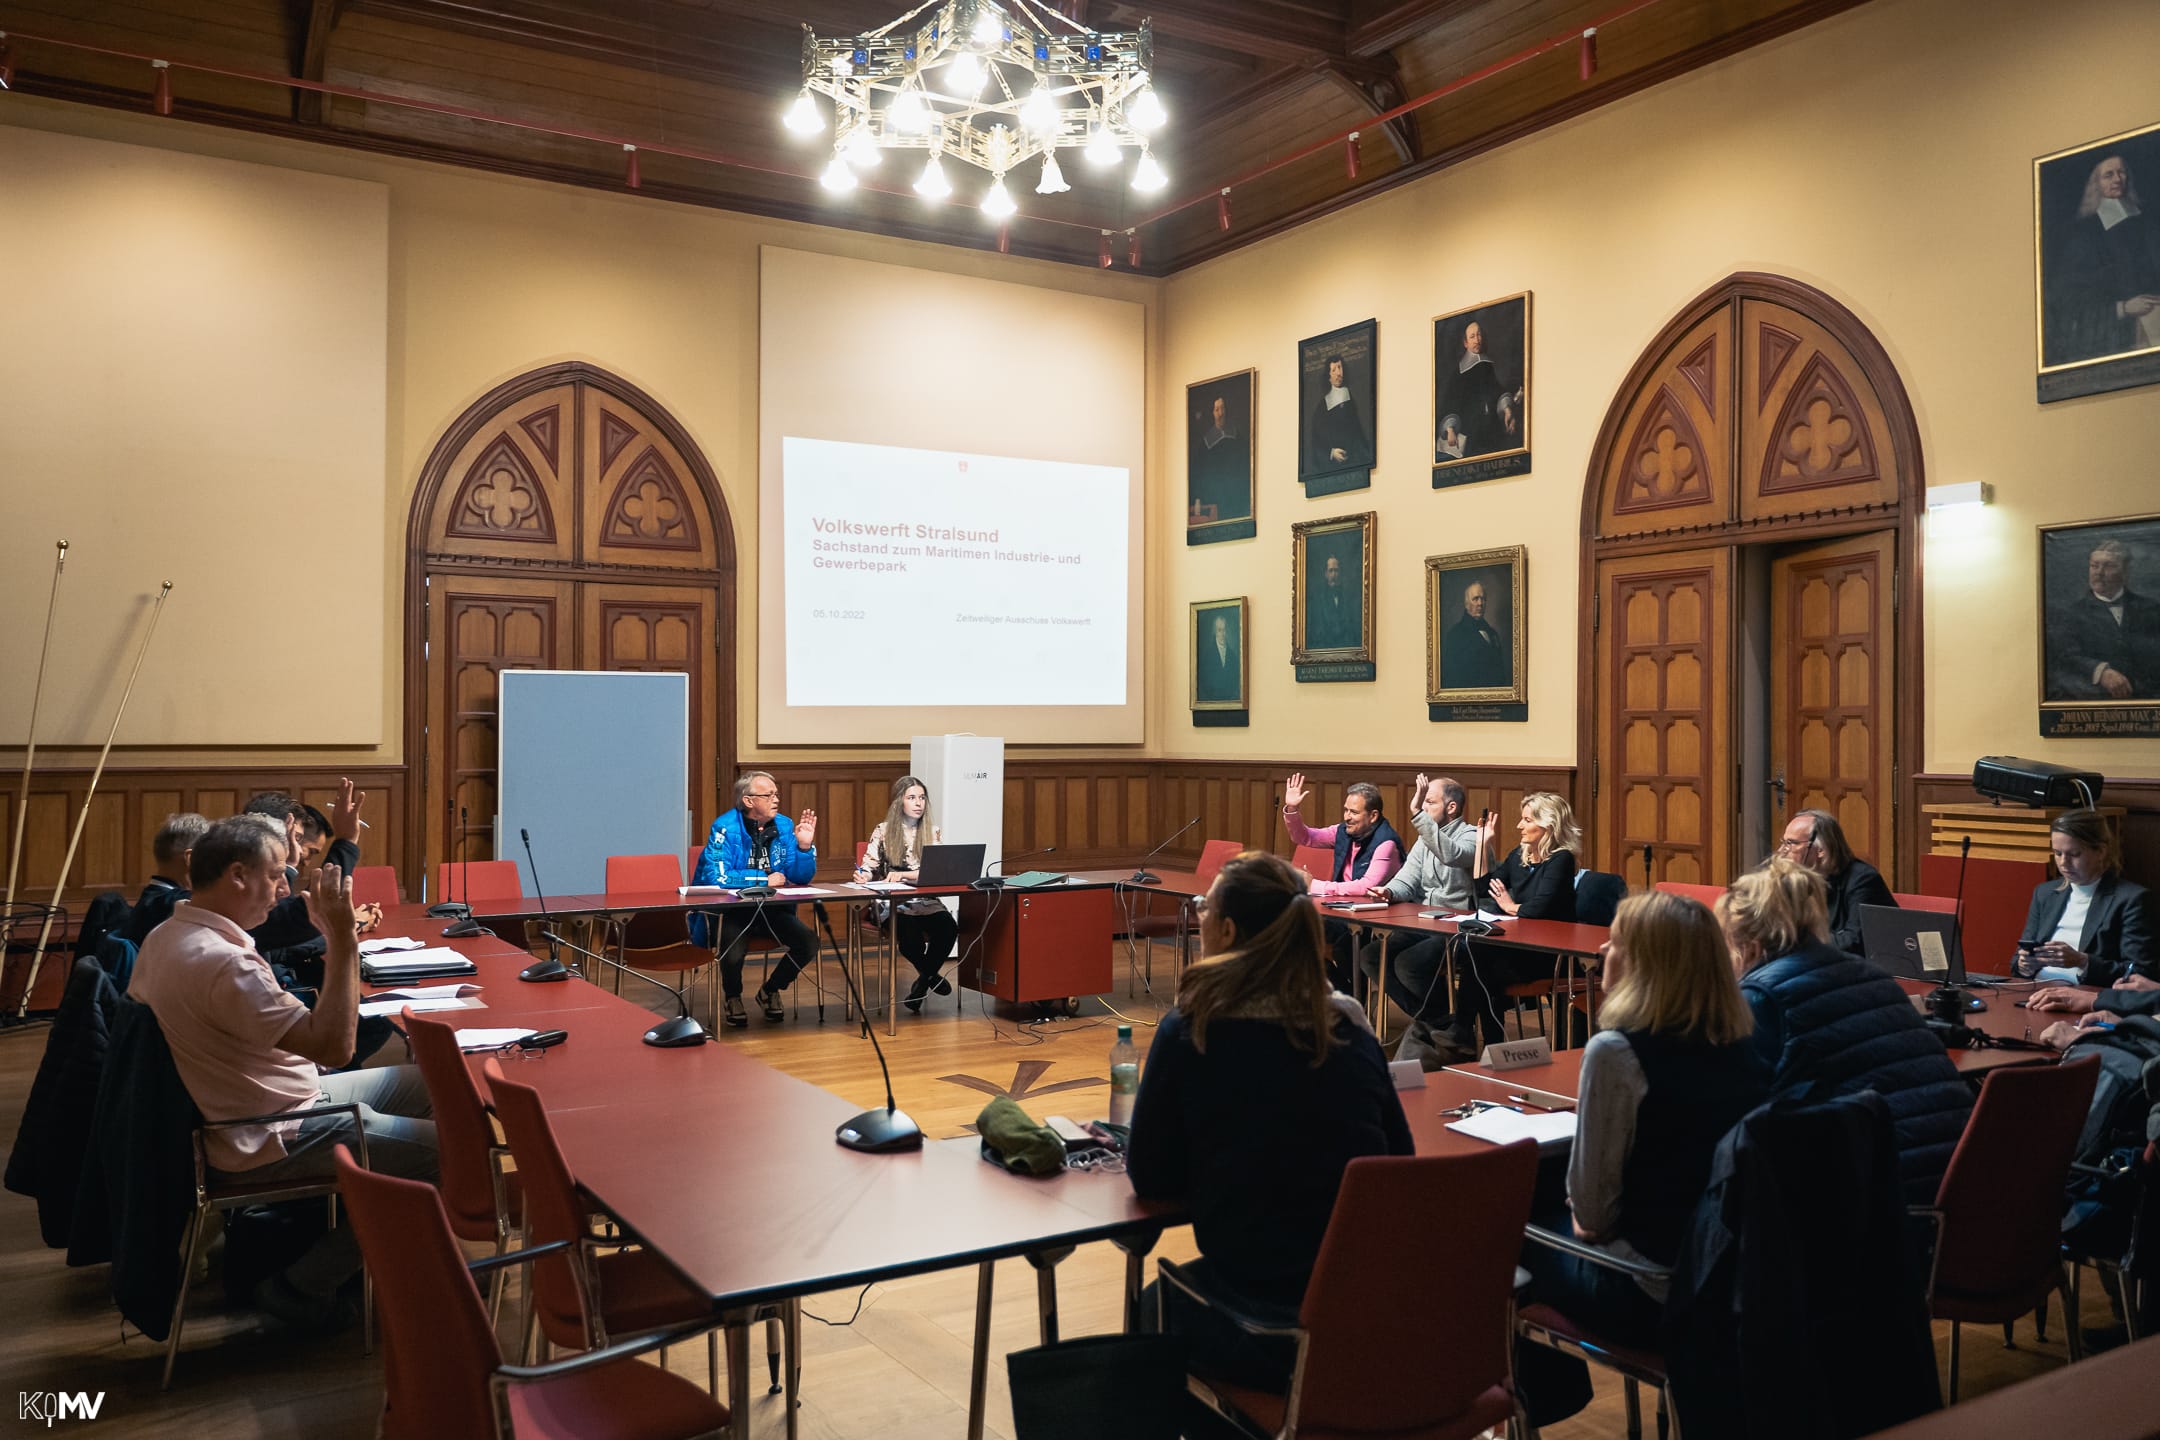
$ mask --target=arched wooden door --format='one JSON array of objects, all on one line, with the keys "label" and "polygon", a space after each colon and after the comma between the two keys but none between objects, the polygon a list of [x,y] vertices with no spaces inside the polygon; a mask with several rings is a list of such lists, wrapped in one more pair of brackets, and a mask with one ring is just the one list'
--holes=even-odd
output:
[{"label": "arched wooden door", "polygon": [[[1924,506],[1917,431],[1901,383],[1877,341],[1852,314],[1820,291],[1775,276],[1742,274],[1697,297],[1647,348],[1610,406],[1593,452],[1583,511],[1583,590],[1593,639],[1581,659],[1581,765],[1589,780],[1591,846],[1599,868],[1648,878],[1718,883],[1758,856],[1739,854],[1739,819],[1759,800],[1771,831],[1800,808],[1839,814],[1854,848],[1896,874],[1920,741],[1918,520]],[[1759,716],[1743,721],[1742,673],[1768,676]],[[1742,782],[1743,752],[1753,742],[1758,781]]]},{"label": "arched wooden door", "polygon": [[694,817],[709,816],[718,778],[732,771],[734,559],[731,522],[713,472],[678,424],[644,392],[595,366],[569,362],[519,376],[479,400],[450,427],[425,466],[409,517],[406,753],[416,770],[407,853],[422,858],[423,874],[403,877],[410,896],[440,861],[494,856],[497,673],[506,668],[686,671],[690,677],[692,750],[688,804]]}]

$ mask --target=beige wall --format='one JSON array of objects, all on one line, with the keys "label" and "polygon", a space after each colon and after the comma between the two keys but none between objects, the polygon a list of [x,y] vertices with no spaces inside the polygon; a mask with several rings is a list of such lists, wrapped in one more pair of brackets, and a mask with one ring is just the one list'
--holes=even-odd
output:
[{"label": "beige wall", "polygon": [[[275,752],[278,761],[389,762],[402,758],[404,550],[408,510],[421,467],[441,433],[461,411],[502,380],[556,360],[584,359],[623,375],[672,411],[712,464],[730,507],[738,560],[738,726],[740,753],[778,760],[791,752],[755,746],[755,626],[757,583],[758,249],[771,244],[1143,302],[1151,354],[1157,340],[1159,281],[783,222],[361,154],[10,95],[0,121],[378,182],[389,189],[389,262],[387,494],[377,533],[354,538],[387,557],[381,593],[352,597],[379,612],[387,656],[380,747]],[[260,751],[181,752],[144,748],[118,756],[115,763],[245,763]],[[164,527],[174,544],[202,543],[185,514],[136,517]],[[65,764],[71,752],[41,747],[39,763]],[[49,540],[38,561],[50,569]]]},{"label": "beige wall", "polygon": [[[2160,388],[2039,407],[2033,397],[2031,157],[2160,119],[2152,88],[2123,75],[2098,83],[2095,58],[2160,50],[2160,8],[2146,0],[2101,0],[2047,9],[1947,0],[1879,1],[1168,281],[1157,416],[1178,417],[1186,382],[1259,366],[1259,538],[1167,553],[1167,583],[1157,591],[1159,731],[1168,754],[1572,763],[1575,755],[1580,506],[1589,451],[1606,407],[1638,353],[1685,302],[1735,270],[1777,271],[1822,288],[1851,308],[1888,348],[1917,409],[1928,480],[1991,482],[1994,506],[1931,518],[1924,556],[1927,645],[1925,765],[1955,772],[1983,753],[2010,753],[2091,764],[2115,774],[2160,773],[2160,741],[2043,742],[2036,734],[2035,524],[2160,510]],[[1430,489],[1431,316],[1524,289],[1535,291],[1532,475],[1437,492]],[[1430,724],[1425,718],[1422,556],[1514,542],[1530,549],[1530,721],[1520,724]],[[1289,664],[1289,526],[1367,508],[1379,511],[1376,683],[1295,685]],[[1307,501],[1295,486],[1295,342],[1374,314],[1380,318],[1379,461],[1371,490]],[[1253,597],[1253,727],[1194,731],[1185,708],[1186,603],[1241,594]],[[1157,530],[1175,534],[1183,492],[1167,486],[1155,496]]]}]

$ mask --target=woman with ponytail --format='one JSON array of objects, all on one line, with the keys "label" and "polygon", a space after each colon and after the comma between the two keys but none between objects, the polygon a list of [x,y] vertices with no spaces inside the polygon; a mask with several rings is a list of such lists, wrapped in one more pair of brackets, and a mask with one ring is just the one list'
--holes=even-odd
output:
[{"label": "woman with ponytail", "polygon": [[[1346,1165],[1357,1156],[1414,1153],[1412,1139],[1383,1054],[1356,1006],[1329,986],[1322,924],[1302,874],[1279,856],[1247,851],[1227,862],[1199,906],[1200,961],[1186,971],[1175,1008],[1162,1017],[1150,1048],[1132,1120],[1127,1167],[1139,1196],[1178,1202],[1191,1213],[1202,1259],[1189,1268],[1205,1287],[1244,1314],[1294,1324]],[[1257,1341],[1212,1315],[1170,1305],[1170,1328],[1186,1335],[1198,1369],[1255,1386],[1287,1380],[1295,1355],[1278,1342]]]}]

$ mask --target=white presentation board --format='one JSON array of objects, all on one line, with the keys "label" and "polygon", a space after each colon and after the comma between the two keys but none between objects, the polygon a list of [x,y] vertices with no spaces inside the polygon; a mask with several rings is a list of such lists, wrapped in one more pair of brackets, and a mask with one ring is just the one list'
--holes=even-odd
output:
[{"label": "white presentation board", "polygon": [[1002,858],[1004,741],[1001,737],[949,734],[911,737],[910,772],[924,781],[935,808],[933,820],[945,843],[984,843],[986,867]]},{"label": "white presentation board", "polygon": [[[495,856],[518,861],[526,893],[550,896],[605,891],[605,859],[611,855],[670,854],[686,858],[692,821],[687,807],[689,754],[688,676],[683,673],[518,670],[500,672]],[[529,867],[519,830],[529,831],[540,884]]]}]

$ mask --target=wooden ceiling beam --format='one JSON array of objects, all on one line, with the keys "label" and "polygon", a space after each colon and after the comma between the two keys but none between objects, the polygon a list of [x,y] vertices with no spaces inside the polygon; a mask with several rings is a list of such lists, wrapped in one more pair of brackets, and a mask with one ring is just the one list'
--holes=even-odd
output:
[{"label": "wooden ceiling beam", "polygon": [[746,22],[734,28],[727,43],[694,33],[666,30],[608,13],[586,13],[559,6],[548,18],[495,6],[445,3],[441,0],[346,0],[351,11],[619,66],[719,84],[734,84],[767,90],[799,84],[800,28],[789,30],[772,25],[769,10],[762,22]]},{"label": "wooden ceiling beam", "polygon": [[[1377,117],[1403,103],[1406,98],[1397,72],[1362,80],[1344,67],[1330,63],[1319,67],[1315,73],[1364,105]],[[1413,116],[1399,115],[1379,123],[1381,131],[1404,165],[1416,164],[1422,157],[1421,137]]]},{"label": "wooden ceiling beam", "polygon": [[[307,12],[304,20],[296,72],[299,78],[319,82],[323,81],[330,34],[336,23],[340,9],[340,0],[307,0]],[[295,120],[302,124],[317,125],[323,123],[325,115],[324,96],[319,91],[295,90],[293,94]]]},{"label": "wooden ceiling beam", "polygon": [[1105,8],[1114,23],[1134,27],[1143,19],[1152,19],[1156,35],[1197,41],[1266,60],[1303,63],[1338,57],[1346,58],[1346,28],[1340,18],[1315,14],[1308,7],[1238,0],[1153,0],[1149,3],[1115,0]]},{"label": "wooden ceiling beam", "polygon": [[1478,8],[1484,0],[1351,0],[1346,49],[1350,55],[1365,57],[1381,54],[1445,21]]}]

